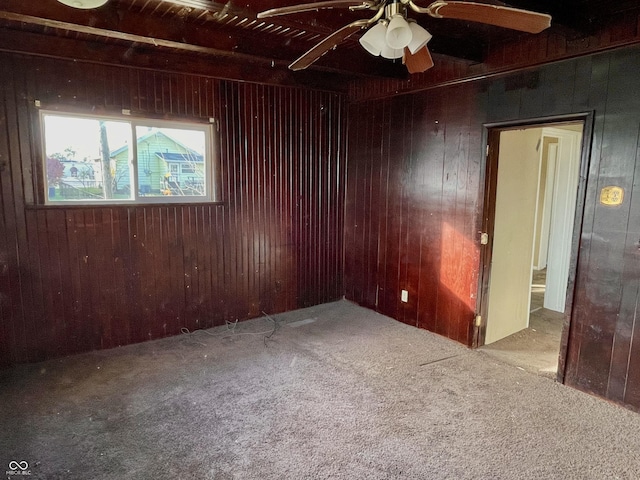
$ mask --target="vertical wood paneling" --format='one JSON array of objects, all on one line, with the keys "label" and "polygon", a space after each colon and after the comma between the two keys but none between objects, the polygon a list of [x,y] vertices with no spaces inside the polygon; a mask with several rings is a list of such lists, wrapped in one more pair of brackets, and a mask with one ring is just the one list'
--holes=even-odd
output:
[{"label": "vertical wood paneling", "polygon": [[[383,98],[404,93],[441,86],[446,83],[481,78],[495,74],[500,75],[511,70],[523,69],[548,63],[618,48],[623,48],[640,43],[640,18],[636,12],[607,21],[606,25],[596,26],[591,34],[564,33],[550,30],[534,35],[524,35],[519,38],[511,38],[503,42],[491,42],[485,46],[484,62],[474,64],[446,56],[435,56],[435,67],[423,73],[415,74],[404,80],[385,78],[358,79],[349,85],[351,99],[362,101],[368,99]],[[571,97],[562,96],[565,88],[573,89],[574,79],[557,75],[557,82],[551,82],[557,87],[548,93],[556,97],[557,103],[552,100],[546,106],[549,115],[548,107],[561,108],[562,103],[570,101]],[[548,75],[555,76],[561,72],[549,70]]]},{"label": "vertical wood paneling", "polygon": [[[390,171],[388,192],[387,225],[387,249],[384,266],[385,286],[384,298],[386,309],[389,315],[400,320],[405,320],[399,311],[398,293],[401,288],[400,282],[401,254],[400,248],[401,244],[402,210],[402,182],[406,180],[404,160],[401,155],[404,138],[400,135],[395,134],[396,130],[400,132],[404,131],[404,104],[397,102],[389,103],[389,111],[385,116],[383,125],[384,133],[388,138],[388,149],[383,159],[393,166]],[[366,241],[363,245],[364,252],[370,242]],[[365,205],[364,215],[367,216],[368,205]],[[365,173],[369,175],[369,169]]]},{"label": "vertical wood paneling", "polygon": [[[380,294],[384,292],[384,285],[378,271],[380,264],[385,262],[380,247],[382,243],[376,232],[384,230],[383,222],[386,215],[383,190],[386,186],[381,179],[381,175],[384,170],[380,161],[372,161],[368,167],[370,171],[370,182],[367,181],[366,170],[362,172],[365,176],[362,183],[364,193],[362,197],[367,203],[363,202],[363,206],[370,205],[369,221],[363,226],[366,230],[364,237],[366,241],[365,250],[368,254],[366,261],[366,282],[364,304],[373,308],[380,302]],[[368,158],[375,159],[374,155],[382,150],[383,139],[380,133],[379,125],[383,123],[384,107],[367,113],[369,120],[368,129],[370,129],[373,137],[368,154]],[[367,138],[367,132],[364,132],[364,138]]]},{"label": "vertical wood paneling", "polygon": [[345,255],[344,262],[345,268],[344,272],[345,296],[359,303],[361,300],[355,291],[360,282],[356,282],[352,275],[358,272],[355,262],[361,258],[361,254],[356,251],[355,230],[354,220],[361,217],[354,212],[357,204],[358,168],[361,161],[352,161],[351,159],[360,159],[364,157],[363,146],[370,137],[361,131],[366,127],[366,122],[361,118],[363,110],[360,104],[349,106],[348,136],[349,140],[349,158],[347,164],[347,181],[346,189],[349,193],[345,199],[345,210],[351,214],[346,216],[344,227],[344,242],[351,250],[349,256]]},{"label": "vertical wood paneling", "polygon": [[[3,200],[0,210],[0,318],[7,320],[0,322],[0,349],[7,351],[16,347],[17,339],[15,333],[15,325],[13,321],[14,314],[11,302],[11,298],[16,296],[17,291],[14,278],[10,277],[10,272],[15,272],[15,257],[9,254],[15,232],[10,232],[7,225],[7,209],[12,203],[4,202],[4,198],[9,197],[8,190],[10,186],[9,177],[8,151],[6,143],[2,142],[0,146],[0,196]],[[4,136],[7,126],[6,101],[6,89],[4,85],[4,81],[0,81],[0,131]],[[0,72],[0,80],[4,80],[5,75]]]},{"label": "vertical wood paneling", "polygon": [[[420,102],[414,101],[414,125],[416,129],[414,144],[417,166],[416,189],[419,193],[418,200],[420,208],[417,217],[420,226],[419,277],[417,289],[418,299],[417,326],[432,331],[436,330],[440,268],[440,250],[438,246],[441,241],[441,219],[444,136],[440,122],[442,115],[442,104],[426,98]],[[432,158],[434,161],[426,162],[424,158]]]},{"label": "vertical wood paneling", "polygon": [[[417,325],[470,345],[479,269],[479,230],[482,223],[483,154],[482,149],[482,124],[594,111],[594,125],[587,182],[578,264],[565,375],[565,383],[634,408],[640,409],[640,327],[638,320],[640,285],[640,102],[633,92],[640,74],[640,49],[634,47],[559,63],[522,73],[376,101],[359,102],[350,108],[350,131],[358,131],[360,138],[350,144],[345,230],[346,250],[345,276],[347,297],[369,306],[361,292],[369,288],[368,260],[373,253],[375,242],[361,242],[354,228],[372,217],[383,201],[388,205],[390,220],[385,229],[380,224],[367,235],[376,237],[390,254],[378,271],[384,278],[387,294],[376,310],[406,322],[416,316]],[[370,192],[381,197],[364,202],[361,188],[380,174],[367,165],[379,165],[390,180],[390,189]],[[625,202],[617,208],[599,204],[600,189],[613,184],[625,188]],[[392,113],[390,122],[380,122],[382,133],[368,129],[368,113],[389,103]],[[377,149],[379,138],[391,138],[392,161],[386,163],[384,152]],[[397,303],[403,288],[417,295],[417,306]]]},{"label": "vertical wood paneling", "polygon": [[[585,389],[610,398],[623,398],[628,355],[625,345],[631,335],[633,316],[621,317],[622,299],[624,291],[623,279],[626,265],[636,263],[625,253],[627,231],[636,228],[629,223],[632,197],[622,206],[614,209],[596,203],[591,228],[591,240],[588,246],[590,261],[586,270],[589,278],[584,300],[589,311],[581,311],[579,330],[576,335],[580,351],[577,361],[570,363],[569,375]],[[602,136],[597,176],[597,191],[608,185],[620,185],[630,194],[633,190],[633,185],[640,121],[640,102],[628,96],[631,80],[640,67],[637,57],[629,52],[618,52],[610,56],[603,120],[598,126],[601,130]],[[585,320],[595,315],[601,319],[596,328]],[[603,357],[609,360],[607,369],[601,368],[600,362]]]},{"label": "vertical wood paneling", "polygon": [[[614,354],[617,361],[613,362],[612,377],[618,385],[624,384],[623,391],[617,390],[613,395],[621,395],[624,403],[635,406],[640,405],[640,351],[637,347],[640,341],[640,196],[636,195],[632,199],[625,246],[625,256],[626,260],[622,280],[623,290],[621,299],[620,316],[624,326],[617,328]],[[635,192],[640,186],[640,144],[636,152],[635,174],[633,183]]]},{"label": "vertical wood paneling", "polygon": [[[334,300],[342,297],[342,216],[344,197],[345,119],[343,98],[336,94],[294,88],[256,85],[185,74],[173,74],[76,62],[2,54],[0,116],[0,193],[2,200],[0,219],[0,364],[34,361],[83,351],[116,346],[179,333],[181,328],[204,328],[234,321]],[[207,121],[211,117],[218,118],[219,165],[222,204],[80,207],[43,207],[32,203],[42,186],[37,159],[39,132],[32,100],[39,99],[43,105],[119,113],[124,107],[136,114]]]}]

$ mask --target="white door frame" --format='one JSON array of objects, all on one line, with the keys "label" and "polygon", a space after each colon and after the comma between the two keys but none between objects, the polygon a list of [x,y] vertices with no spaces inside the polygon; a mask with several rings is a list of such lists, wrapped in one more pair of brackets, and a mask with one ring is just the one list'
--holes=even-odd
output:
[{"label": "white door frame", "polygon": [[547,277],[544,301],[544,308],[563,313],[565,309],[570,264],[572,236],[575,216],[579,177],[582,132],[568,130],[550,127],[544,127],[541,138],[550,137],[558,140],[558,151],[553,182],[552,203],[550,211],[550,218],[547,260]]},{"label": "white door frame", "polygon": [[[536,218],[541,220],[536,225],[536,235],[539,243],[537,254],[533,256],[535,259],[537,255],[537,263],[533,265],[534,270],[541,270],[547,267],[548,245],[549,235],[551,220],[551,207],[553,204],[553,198],[554,180],[558,147],[557,143],[549,143],[546,159],[545,185],[544,198],[541,205],[539,200],[537,205],[542,208],[542,213],[539,217],[536,211]],[[542,167],[538,178],[542,179],[542,168],[545,163],[541,157],[540,167]],[[544,156],[544,147],[540,153]],[[540,184],[538,194],[540,194]],[[540,230],[539,236],[537,231]]]}]

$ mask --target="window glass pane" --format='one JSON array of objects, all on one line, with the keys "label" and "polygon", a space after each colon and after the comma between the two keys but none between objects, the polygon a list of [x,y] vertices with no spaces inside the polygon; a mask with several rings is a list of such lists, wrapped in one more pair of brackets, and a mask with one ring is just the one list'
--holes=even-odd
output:
[{"label": "window glass pane", "polygon": [[69,201],[81,201],[85,203],[95,201],[133,199],[133,194],[131,186],[133,175],[130,155],[127,148],[131,141],[131,125],[125,122],[49,114],[43,115],[44,133],[46,195],[50,202]]},{"label": "window glass pane", "polygon": [[84,204],[126,201],[163,203],[172,202],[199,202],[211,198],[209,146],[211,130],[209,125],[123,118],[103,117],[43,111],[41,114],[44,150],[42,171],[45,179],[45,196],[47,203],[77,203]]},{"label": "window glass pane", "polygon": [[152,197],[175,196],[184,196],[207,197],[207,164],[205,157],[205,149],[206,137],[204,130],[142,126],[136,126],[138,170],[138,191],[141,196]]}]

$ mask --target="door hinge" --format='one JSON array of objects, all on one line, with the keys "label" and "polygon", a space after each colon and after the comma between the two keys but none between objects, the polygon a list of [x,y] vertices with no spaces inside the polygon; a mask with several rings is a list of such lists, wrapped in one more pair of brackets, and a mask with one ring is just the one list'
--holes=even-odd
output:
[{"label": "door hinge", "polygon": [[489,237],[488,233],[486,233],[482,232],[480,238],[480,244],[483,245],[487,245],[489,241]]},{"label": "door hinge", "polygon": [[486,146],[486,156],[489,156],[490,149],[490,145],[488,143]]},{"label": "door hinge", "polygon": [[476,315],[475,320],[475,325],[476,327],[480,327],[482,324],[482,319],[481,315]]}]

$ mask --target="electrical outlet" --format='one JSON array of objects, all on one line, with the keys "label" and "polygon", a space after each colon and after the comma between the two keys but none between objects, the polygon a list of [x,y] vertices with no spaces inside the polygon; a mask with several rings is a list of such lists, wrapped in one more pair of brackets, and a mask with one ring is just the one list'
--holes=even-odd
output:
[{"label": "electrical outlet", "polygon": [[401,301],[405,303],[408,302],[408,291],[406,290],[402,290],[401,293]]}]

